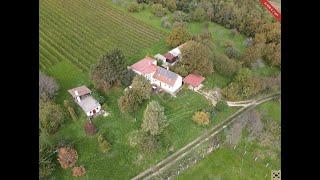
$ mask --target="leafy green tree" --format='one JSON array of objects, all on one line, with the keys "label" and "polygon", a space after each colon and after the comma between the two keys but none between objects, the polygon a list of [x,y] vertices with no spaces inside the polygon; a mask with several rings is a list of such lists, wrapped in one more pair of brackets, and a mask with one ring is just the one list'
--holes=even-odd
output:
[{"label": "leafy green tree", "polygon": [[122,51],[118,49],[115,49],[110,51],[105,55],[104,55],[100,61],[91,68],[90,75],[92,81],[96,89],[106,92],[111,88],[114,86],[120,85],[124,75],[125,69],[126,71],[125,61],[125,57]]},{"label": "leafy green tree", "polygon": [[121,83],[122,85],[126,87],[130,85],[131,85],[132,81],[136,74],[137,73],[134,73],[132,69],[129,69],[125,70]]},{"label": "leafy green tree", "polygon": [[266,44],[265,48],[263,50],[263,58],[269,65],[274,66],[280,66],[281,62],[281,49],[280,44],[272,43],[268,43],[270,44]]},{"label": "leafy green tree", "polygon": [[238,59],[241,57],[240,51],[234,47],[228,47],[225,49],[225,53],[229,58]]},{"label": "leafy green tree", "polygon": [[180,26],[172,29],[172,31],[168,37],[167,36],[166,43],[171,47],[176,47],[182,44],[191,39],[191,33],[184,27],[180,27]]},{"label": "leafy green tree", "polygon": [[227,87],[223,89],[222,93],[230,100],[240,100],[244,98],[249,98],[254,95],[255,95],[260,91],[262,90],[262,84],[258,78],[254,76],[250,70],[246,68],[242,68],[235,77],[233,81]]},{"label": "leafy green tree", "polygon": [[143,131],[150,134],[152,136],[158,135],[162,133],[164,129],[167,125],[166,119],[167,119],[164,113],[164,109],[159,103],[155,101],[151,101],[147,106],[146,110],[144,112],[144,116],[143,121],[141,126]]},{"label": "leafy green tree", "polygon": [[174,11],[173,16],[173,20],[177,22],[183,22],[188,21],[189,18],[187,14],[182,11]]},{"label": "leafy green tree", "polygon": [[213,73],[213,67],[211,59],[212,57],[212,53],[209,48],[199,42],[191,41],[182,48],[181,53],[181,57],[180,64],[185,67],[185,68],[188,73],[195,73],[203,75],[208,75]]},{"label": "leafy green tree", "polygon": [[140,103],[141,103],[138,96],[137,91],[135,91],[131,89],[127,89],[124,93],[124,95],[120,97],[118,101],[119,107],[122,113],[127,112],[131,113],[137,111]]},{"label": "leafy green tree", "polygon": [[200,7],[199,7],[195,9],[193,13],[193,17],[192,15],[194,21],[201,22],[205,19],[206,15],[206,13],[204,9]]},{"label": "leafy green tree", "polygon": [[156,16],[161,17],[167,14],[167,9],[162,6],[162,4],[153,4],[151,7],[151,12]]},{"label": "leafy green tree", "polygon": [[248,66],[249,65],[252,63],[256,62],[260,57],[261,59],[262,53],[261,55],[262,48],[257,45],[253,45],[248,47],[247,47],[244,52],[241,58],[241,61],[245,63],[244,64]]},{"label": "leafy green tree", "polygon": [[65,115],[60,106],[51,101],[43,102],[45,101],[40,101],[39,117],[40,121],[40,127],[42,132],[46,132],[48,134],[53,134],[57,132],[62,125],[65,120]]},{"label": "leafy green tree", "polygon": [[136,75],[138,76],[135,76],[132,82],[132,89],[135,91],[137,91],[137,93],[140,99],[143,100],[150,99],[152,86],[148,80],[142,76]]},{"label": "leafy green tree", "polygon": [[173,12],[177,9],[176,0],[164,0],[164,3],[165,5],[168,9],[169,10],[172,12]]},{"label": "leafy green tree", "polygon": [[214,68],[218,73],[224,76],[231,77],[235,74],[236,74],[239,69],[240,69],[241,65],[237,62],[235,60],[231,59],[224,55],[220,54],[216,54],[213,56],[213,60],[212,60]]}]

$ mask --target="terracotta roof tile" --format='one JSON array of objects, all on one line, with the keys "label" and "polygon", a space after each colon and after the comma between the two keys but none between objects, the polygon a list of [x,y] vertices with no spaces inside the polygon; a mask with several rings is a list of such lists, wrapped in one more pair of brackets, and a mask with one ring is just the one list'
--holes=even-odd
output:
[{"label": "terracotta roof tile", "polygon": [[205,79],[205,78],[199,75],[194,74],[190,74],[184,78],[183,81],[185,83],[194,86],[192,87],[196,87],[200,85]]},{"label": "terracotta roof tile", "polygon": [[132,69],[141,73],[142,74],[149,74],[156,71],[156,67],[158,67],[154,64],[156,64],[156,60],[155,60],[150,57],[145,57],[145,58],[139,61],[132,65],[131,66]]}]

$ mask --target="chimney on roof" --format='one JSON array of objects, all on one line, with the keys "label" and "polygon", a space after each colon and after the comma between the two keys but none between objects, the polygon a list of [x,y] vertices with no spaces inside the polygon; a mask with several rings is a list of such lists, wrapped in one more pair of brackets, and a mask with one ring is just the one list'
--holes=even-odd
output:
[{"label": "chimney on roof", "polygon": [[76,96],[78,102],[82,102],[81,101],[79,94],[77,90],[74,91],[76,92],[74,92]]}]

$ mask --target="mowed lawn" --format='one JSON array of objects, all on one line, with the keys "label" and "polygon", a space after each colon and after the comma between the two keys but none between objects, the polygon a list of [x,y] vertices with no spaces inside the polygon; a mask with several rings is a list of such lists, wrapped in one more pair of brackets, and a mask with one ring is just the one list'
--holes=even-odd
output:
[{"label": "mowed lawn", "polygon": [[[281,166],[280,152],[273,149],[280,149],[280,147],[275,148],[273,147],[263,147],[256,142],[249,142],[244,138],[247,136],[243,136],[240,144],[238,144],[236,149],[230,148],[223,146],[219,149],[213,152],[198,163],[197,164],[181,174],[177,179],[185,180],[192,179],[206,180],[209,179],[237,179],[241,180],[254,179],[271,179],[271,170],[279,170]],[[256,108],[259,112],[264,112],[262,118],[263,123],[267,119],[274,121],[276,126],[280,126],[281,122],[281,106],[279,100],[267,102],[261,105]],[[256,152],[262,153],[264,158],[264,159],[258,158],[255,162]],[[270,151],[271,152],[276,155],[273,156],[269,155]],[[280,134],[274,134],[274,136],[280,136]]]}]

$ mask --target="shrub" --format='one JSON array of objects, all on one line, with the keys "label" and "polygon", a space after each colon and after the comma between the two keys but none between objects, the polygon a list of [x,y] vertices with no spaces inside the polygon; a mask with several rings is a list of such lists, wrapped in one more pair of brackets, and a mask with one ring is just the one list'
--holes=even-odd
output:
[{"label": "shrub", "polygon": [[71,106],[70,102],[68,100],[64,100],[64,104],[65,108],[67,108],[68,111],[70,116],[71,116],[72,120],[75,121],[78,119],[77,115],[73,107],[74,106]]},{"label": "shrub", "polygon": [[192,15],[194,21],[201,22],[205,19],[206,15],[206,13],[204,9],[200,7],[199,7],[195,9],[193,13],[193,17]]},{"label": "shrub", "polygon": [[65,120],[65,115],[60,106],[51,101],[47,101],[47,102],[40,101],[39,117],[40,121],[40,125],[41,131],[45,132],[48,134],[53,134],[57,132],[62,125]]},{"label": "shrub", "polygon": [[234,47],[228,47],[225,49],[225,53],[229,58],[238,59],[241,57],[240,51],[238,50]]},{"label": "shrub", "polygon": [[69,147],[62,147],[58,149],[58,160],[60,164],[63,169],[68,169],[66,168],[73,167],[75,165],[78,158],[78,155],[76,150]]},{"label": "shrub", "polygon": [[139,12],[143,9],[143,5],[141,4],[136,3],[138,2],[132,2],[128,5],[127,10],[129,12]]},{"label": "shrub", "polygon": [[210,121],[210,117],[209,113],[203,112],[199,111],[201,112],[196,112],[192,118],[192,120],[198,124],[203,125],[208,125]]},{"label": "shrub", "polygon": [[176,0],[164,0],[164,4],[168,9],[169,10],[172,12],[176,10],[177,9]]},{"label": "shrub", "polygon": [[228,108],[228,104],[224,101],[220,100],[222,101],[218,101],[215,107],[216,110],[221,112],[222,111],[226,110]]},{"label": "shrub", "polygon": [[175,11],[173,14],[173,20],[177,22],[184,22],[189,20],[188,15],[182,11]]},{"label": "shrub", "polygon": [[139,145],[141,145],[141,144],[143,141],[144,135],[141,131],[137,130],[130,132],[128,136],[128,142],[131,147],[135,147]]},{"label": "shrub", "polygon": [[238,29],[233,29],[230,31],[230,35],[233,37],[239,34],[240,33],[236,30]]},{"label": "shrub", "polygon": [[103,136],[103,135],[99,133],[97,136],[97,138],[99,145],[100,150],[104,153],[108,152],[111,148],[111,146]]},{"label": "shrub", "polygon": [[76,177],[81,176],[83,176],[86,172],[86,168],[85,170],[84,166],[79,166],[81,167],[74,167],[72,170],[72,175]]},{"label": "shrub", "polygon": [[167,9],[165,8],[163,8],[162,4],[153,4],[151,7],[151,12],[155,15],[159,17],[161,17],[167,14]]},{"label": "shrub", "polygon": [[235,45],[235,43],[234,42],[230,40],[226,40],[224,44],[225,49],[226,48],[230,47],[234,47]]}]

